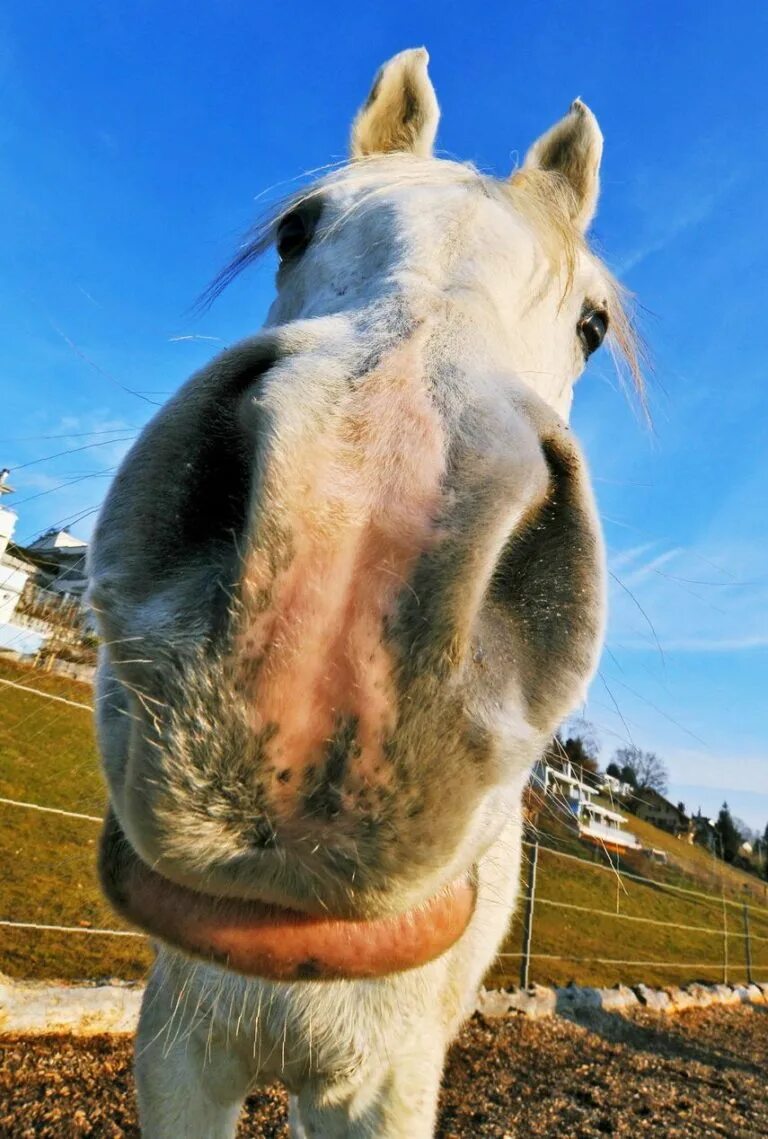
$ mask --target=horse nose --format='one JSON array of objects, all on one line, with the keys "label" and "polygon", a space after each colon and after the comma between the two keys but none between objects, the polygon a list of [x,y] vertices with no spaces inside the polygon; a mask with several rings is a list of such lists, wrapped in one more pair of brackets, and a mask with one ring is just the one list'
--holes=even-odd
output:
[{"label": "horse nose", "polygon": [[394,656],[386,633],[420,557],[439,540],[446,452],[445,425],[427,390],[422,338],[416,335],[350,384],[348,380],[321,403],[321,431],[316,416],[286,405],[284,389],[272,376],[260,395],[259,410],[273,425],[260,460],[260,483],[252,502],[252,522],[241,572],[240,605],[233,654],[240,666],[241,688],[255,733],[269,729],[268,761],[284,782],[274,792],[286,804],[313,771],[304,805],[309,814],[332,811],[346,772],[375,783],[385,741],[395,728],[398,712]]},{"label": "horse nose", "polygon": [[552,478],[542,445],[541,425],[518,406],[510,406],[503,401],[476,410],[474,421],[453,438],[444,493],[445,507],[441,523],[441,539],[420,558],[411,582],[412,588],[402,596],[395,629],[403,651],[406,672],[413,676],[425,671],[448,677],[468,659],[477,621],[502,561],[505,548],[524,531],[548,496]]}]

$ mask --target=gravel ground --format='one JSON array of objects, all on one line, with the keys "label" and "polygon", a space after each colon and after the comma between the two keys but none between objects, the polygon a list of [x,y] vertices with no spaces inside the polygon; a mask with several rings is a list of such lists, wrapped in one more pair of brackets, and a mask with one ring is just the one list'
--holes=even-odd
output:
[{"label": "gravel ground", "polygon": [[[465,1028],[448,1058],[437,1139],[521,1139],[531,1137],[591,1139],[607,1135],[683,1139],[722,1136],[734,1139],[768,1136],[768,1006],[692,1010],[664,1020],[643,1012],[630,1017],[602,1013],[580,1026],[560,1018],[533,1023],[524,1019],[486,1020],[477,1014]],[[131,1072],[131,1042],[125,1038],[99,1037],[84,1039],[58,1036],[43,1038],[0,1038],[0,1135],[3,1139],[138,1138]],[[285,1095],[276,1089],[250,1098],[237,1139],[287,1139]]]}]

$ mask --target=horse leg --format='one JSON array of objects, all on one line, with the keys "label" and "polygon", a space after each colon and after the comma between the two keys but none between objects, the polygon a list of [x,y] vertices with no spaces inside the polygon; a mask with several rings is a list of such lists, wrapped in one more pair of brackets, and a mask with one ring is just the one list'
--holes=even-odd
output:
[{"label": "horse leg", "polygon": [[150,978],[142,1005],[136,1042],[135,1071],[142,1139],[234,1139],[242,1104],[253,1083],[255,1073],[240,1049],[228,1047],[221,1030],[205,1015],[195,1011],[196,997],[188,999],[193,1011],[186,1013],[184,996],[157,969]]},{"label": "horse leg", "polygon": [[433,1139],[443,1059],[442,1045],[435,1051],[432,1042],[424,1041],[423,1050],[411,1049],[403,1053],[398,1047],[398,1056],[379,1072],[369,1074],[369,1079],[358,1083],[352,1091],[324,1083],[307,1085],[292,1104],[292,1138],[299,1139],[311,1136],[315,1139]]}]

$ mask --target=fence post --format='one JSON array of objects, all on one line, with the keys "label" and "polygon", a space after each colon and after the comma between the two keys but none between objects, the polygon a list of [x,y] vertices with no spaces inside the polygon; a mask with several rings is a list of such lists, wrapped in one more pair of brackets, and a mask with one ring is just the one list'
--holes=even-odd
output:
[{"label": "fence post", "polygon": [[728,985],[729,956],[728,933],[727,912],[725,894],[723,885],[722,900],[723,928],[723,983]]},{"label": "fence post", "polygon": [[536,886],[539,846],[538,837],[533,842],[532,852],[529,866],[528,887],[524,917],[523,932],[523,953],[521,961],[520,982],[522,988],[527,989],[529,985],[530,963]]},{"label": "fence post", "polygon": [[743,904],[743,911],[744,934],[745,944],[745,958],[748,984],[752,984],[752,964],[750,935],[749,908],[747,904]]}]

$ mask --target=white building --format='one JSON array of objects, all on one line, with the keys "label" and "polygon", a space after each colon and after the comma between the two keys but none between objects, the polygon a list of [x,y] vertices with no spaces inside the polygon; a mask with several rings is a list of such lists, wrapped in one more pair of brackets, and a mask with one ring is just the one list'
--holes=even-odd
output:
[{"label": "white building", "polygon": [[[24,588],[29,577],[31,568],[25,563],[11,556],[4,552],[0,557],[0,624],[11,621],[16,610]],[[11,513],[0,508],[0,527],[4,522],[3,514]]]},{"label": "white building", "polygon": [[7,548],[15,529],[17,518],[16,512],[2,505],[2,496],[13,492],[7,481],[9,471],[3,469],[0,473],[0,648],[25,654],[37,651],[45,641],[45,636],[14,619],[19,602],[27,582],[35,568],[22,560],[9,554]]},{"label": "white building", "polygon": [[607,774],[602,774],[601,777],[602,782],[601,789],[609,794],[620,798],[628,796],[632,794],[634,790],[633,786],[629,783]]},{"label": "white building", "polygon": [[579,779],[572,764],[564,760],[562,768],[552,766],[541,758],[534,767],[531,778],[532,783],[545,793],[556,797],[574,818],[580,837],[601,847],[614,851],[641,850],[641,845],[634,834],[623,829],[626,822],[626,817],[595,802],[596,788]]},{"label": "white building", "polygon": [[623,829],[627,819],[619,813],[608,809],[597,803],[583,801],[579,818],[579,832],[581,837],[600,846],[619,851],[640,850],[641,845],[635,835]]},{"label": "white building", "polygon": [[52,592],[81,599],[87,588],[86,560],[88,547],[87,543],[65,530],[50,529],[25,548],[25,554],[37,567],[37,585]]}]

